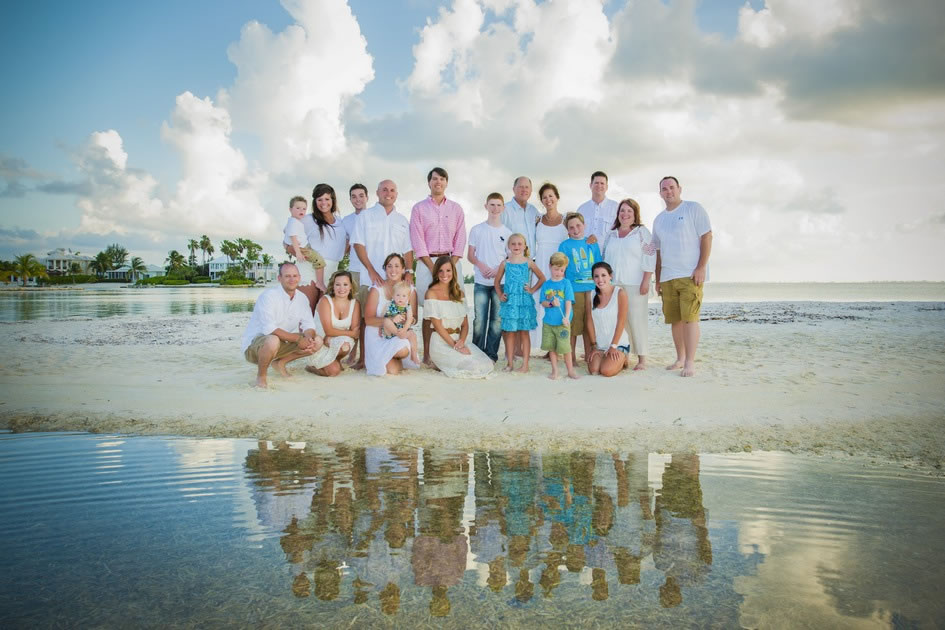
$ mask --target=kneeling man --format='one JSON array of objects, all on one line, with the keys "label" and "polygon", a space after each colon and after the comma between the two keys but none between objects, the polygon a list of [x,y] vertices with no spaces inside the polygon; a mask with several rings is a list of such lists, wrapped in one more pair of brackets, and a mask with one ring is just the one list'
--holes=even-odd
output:
[{"label": "kneeling man", "polygon": [[300,279],[299,269],[292,263],[283,263],[279,269],[278,279],[280,286],[267,289],[261,293],[254,306],[250,320],[242,340],[242,350],[247,361],[258,365],[256,387],[267,388],[267,371],[272,363],[283,376],[289,376],[286,366],[289,362],[314,353],[323,345],[323,339],[317,335],[315,322],[306,296],[297,290]]}]

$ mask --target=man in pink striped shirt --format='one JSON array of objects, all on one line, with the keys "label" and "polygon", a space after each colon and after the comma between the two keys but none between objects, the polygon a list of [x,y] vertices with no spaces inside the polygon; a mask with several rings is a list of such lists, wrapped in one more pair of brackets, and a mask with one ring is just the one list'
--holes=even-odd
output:
[{"label": "man in pink striped shirt", "polygon": [[[445,169],[436,166],[429,172],[427,177],[430,193],[429,197],[413,206],[410,219],[410,237],[415,257],[418,261],[416,276],[418,303],[422,307],[426,291],[433,280],[432,273],[435,259],[441,256],[450,256],[457,270],[458,281],[462,286],[463,280],[462,271],[459,261],[465,249],[467,239],[463,209],[459,204],[446,198],[445,193],[448,182],[448,175]],[[424,319],[422,325],[424,348],[424,363],[429,362],[428,349],[432,333],[432,327],[429,320]]]}]

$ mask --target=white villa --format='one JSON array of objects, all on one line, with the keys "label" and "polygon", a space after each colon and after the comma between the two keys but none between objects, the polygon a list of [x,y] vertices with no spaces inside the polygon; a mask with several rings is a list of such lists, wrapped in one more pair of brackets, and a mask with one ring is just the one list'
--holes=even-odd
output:
[{"label": "white villa", "polygon": [[[276,266],[272,263],[266,265],[257,261],[250,266],[246,271],[246,277],[255,281],[263,281],[267,283],[272,281],[277,277],[278,271]],[[232,260],[225,256],[220,256],[209,260],[209,274],[212,281],[217,281],[226,270],[232,267],[240,267],[240,263]]]},{"label": "white villa", "polygon": [[75,263],[79,265],[79,273],[84,274],[90,274],[90,265],[94,259],[93,257],[82,255],[69,249],[61,248],[48,252],[46,258],[41,260],[45,264],[47,272],[50,276],[57,275],[65,275],[71,273],[72,265]]},{"label": "white villa", "polygon": [[[105,278],[111,280],[126,280],[131,281],[132,279],[129,265],[126,264],[116,269],[105,271]],[[135,280],[147,279],[153,277],[161,276],[165,275],[165,268],[154,265],[146,265],[146,270],[142,272],[137,273]]]}]

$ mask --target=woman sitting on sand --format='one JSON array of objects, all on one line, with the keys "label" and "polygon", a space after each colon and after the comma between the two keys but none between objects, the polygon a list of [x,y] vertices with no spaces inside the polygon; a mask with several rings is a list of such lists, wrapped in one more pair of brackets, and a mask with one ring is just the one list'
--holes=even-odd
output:
[{"label": "woman sitting on sand", "polygon": [[613,273],[609,263],[599,262],[592,266],[592,276],[596,286],[592,309],[588,311],[585,325],[590,345],[594,348],[588,361],[589,374],[610,377],[616,375],[627,365],[629,352],[629,339],[625,329],[628,310],[628,299],[625,291],[611,283]]},{"label": "woman sitting on sand", "polygon": [[436,260],[432,271],[433,281],[425,294],[424,309],[424,318],[431,321],[434,332],[431,338],[429,355],[433,364],[446,375],[453,378],[482,378],[492,373],[494,366],[492,360],[475,345],[466,346],[469,329],[466,304],[457,277],[455,266],[449,256],[442,256]]},{"label": "woman sitting on sand", "polygon": [[317,306],[315,316],[317,334],[325,339],[323,347],[310,357],[306,371],[322,376],[336,376],[343,370],[340,360],[348,354],[354,346],[360,330],[360,311],[354,298],[356,289],[350,271],[337,271],[330,277],[327,293],[322,297]]},{"label": "woman sitting on sand", "polygon": [[[402,280],[405,272],[405,260],[400,254],[392,253],[384,260],[384,269],[387,277],[381,286],[371,286],[365,306],[365,342],[364,355],[366,371],[369,375],[380,376],[387,374],[398,374],[405,368],[415,368],[420,367],[409,359],[410,349],[410,340],[397,336],[387,338],[381,335],[381,330],[388,307],[393,297],[393,286]],[[409,301],[409,308],[415,322],[417,315],[417,293],[412,289]]]}]

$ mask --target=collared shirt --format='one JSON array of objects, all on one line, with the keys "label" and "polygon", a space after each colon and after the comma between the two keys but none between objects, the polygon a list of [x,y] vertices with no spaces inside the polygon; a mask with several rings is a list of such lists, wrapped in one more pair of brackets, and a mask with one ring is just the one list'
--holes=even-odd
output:
[{"label": "collared shirt", "polygon": [[[383,266],[385,258],[390,254],[395,252],[404,256],[412,250],[410,239],[410,225],[406,217],[399,213],[395,208],[388,214],[384,207],[378,203],[373,206],[362,211],[358,216],[354,234],[351,240],[352,245],[359,244],[364,246],[369,260],[375,271],[383,277],[385,272]],[[362,283],[367,284],[370,280],[362,277]]]},{"label": "collared shirt", "polygon": [[[346,231],[349,244],[353,243],[353,236],[360,214],[356,213],[352,213],[343,217],[342,222]],[[349,258],[348,271],[360,273],[363,269],[359,259],[352,247],[349,253]]]},{"label": "collared shirt", "polygon": [[445,198],[438,206],[433,200],[431,196],[413,206],[410,221],[410,238],[414,253],[417,258],[428,256],[432,253],[447,253],[453,256],[464,256],[466,246],[466,234],[463,208],[459,204]]},{"label": "collared shirt", "polygon": [[579,206],[577,211],[584,216],[586,228],[585,234],[589,236],[592,234],[596,235],[599,242],[603,242],[607,234],[611,229],[617,215],[618,203],[614,200],[605,198],[599,205],[591,199]]},{"label": "collared shirt", "polygon": [[279,285],[265,290],[261,293],[254,306],[250,320],[242,339],[241,352],[245,352],[257,336],[270,334],[277,329],[293,334],[311,329],[316,331],[316,326],[307,297],[299,291],[295,291],[294,296],[290,297],[283,287]]},{"label": "collared shirt", "polygon": [[532,257],[534,257],[536,250],[536,224],[541,215],[535,207],[530,203],[526,203],[524,210],[514,198],[505,203],[505,209],[502,215],[502,223],[513,233],[520,233],[524,235]]}]

